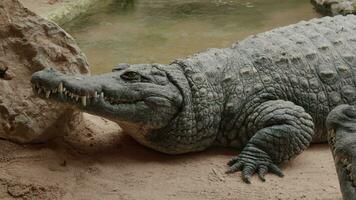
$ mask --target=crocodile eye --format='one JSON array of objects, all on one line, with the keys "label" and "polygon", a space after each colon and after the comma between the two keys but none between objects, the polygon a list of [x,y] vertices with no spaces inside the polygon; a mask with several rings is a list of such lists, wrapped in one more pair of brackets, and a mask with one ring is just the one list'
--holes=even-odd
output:
[{"label": "crocodile eye", "polygon": [[128,81],[141,81],[141,75],[137,73],[132,71],[128,71],[128,72],[123,73],[121,76],[122,79]]}]

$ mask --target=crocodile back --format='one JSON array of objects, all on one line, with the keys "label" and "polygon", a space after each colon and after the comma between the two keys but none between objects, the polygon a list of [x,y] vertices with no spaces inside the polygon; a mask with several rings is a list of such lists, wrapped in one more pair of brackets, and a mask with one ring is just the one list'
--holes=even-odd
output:
[{"label": "crocodile back", "polygon": [[217,92],[223,93],[224,98],[221,130],[218,137],[219,143],[225,144],[237,137],[243,137],[239,143],[244,143],[252,136],[247,133],[242,133],[241,126],[245,114],[244,108],[253,98],[257,98],[261,91],[270,93],[275,99],[281,99],[291,101],[305,109],[313,118],[316,127],[314,141],[317,142],[326,141],[325,126],[325,118],[332,108],[343,103],[353,104],[356,99],[355,77],[356,73],[356,15],[327,17],[300,22],[296,24],[276,29],[249,37],[234,44],[231,48],[221,49],[211,49],[180,61],[205,74],[211,84],[216,86]]},{"label": "crocodile back", "polygon": [[[348,16],[326,17],[312,20],[307,22],[303,21],[297,24],[275,29],[271,31],[247,38],[241,42],[236,44],[233,48],[241,56],[244,61],[240,63],[240,79],[245,81],[243,83],[245,90],[256,90],[256,84],[260,84],[264,88],[274,88],[269,90],[278,98],[291,101],[298,105],[302,106],[313,118],[316,126],[315,136],[314,141],[326,141],[325,126],[325,119],[328,113],[336,106],[344,103],[353,104],[356,99],[355,79],[356,67],[356,16],[350,15]],[[253,78],[250,73],[241,74],[243,71],[253,72]],[[247,82],[254,80],[252,84],[246,85]]]}]

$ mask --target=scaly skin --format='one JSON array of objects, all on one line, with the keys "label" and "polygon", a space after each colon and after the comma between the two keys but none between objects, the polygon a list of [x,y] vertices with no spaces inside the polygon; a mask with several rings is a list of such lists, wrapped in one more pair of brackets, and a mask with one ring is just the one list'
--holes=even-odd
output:
[{"label": "scaly skin", "polygon": [[356,106],[344,105],[340,105],[330,112],[327,118],[327,125],[329,129],[328,134],[328,141],[330,145],[334,159],[342,193],[345,200],[356,200]]},{"label": "scaly skin", "polygon": [[311,3],[314,5],[315,9],[321,13],[333,16],[341,14],[342,15],[352,14],[356,14],[356,0],[311,0]]},{"label": "scaly skin", "polygon": [[[354,70],[356,66],[356,16],[342,16],[332,18],[327,17],[280,28],[250,37],[225,49],[212,49],[185,59],[175,61],[169,65],[148,64],[134,65],[121,64],[110,73],[89,77],[71,77],[50,69],[35,73],[31,79],[35,91],[42,90],[40,96],[44,98],[47,90],[47,97],[54,100],[68,103],[87,112],[108,118],[115,121],[132,136],[141,143],[156,150],[171,154],[177,154],[203,150],[213,145],[230,146],[240,149],[241,153],[229,162],[230,168],[228,172],[242,171],[243,180],[249,184],[251,176],[256,172],[263,181],[266,173],[270,171],[283,176],[277,165],[295,157],[308,147],[311,142],[326,142],[325,120],[328,113],[337,105],[354,102],[356,95]],[[68,100],[68,94],[80,95],[83,103],[78,103],[74,100]],[[100,97],[101,93],[110,99]],[[56,92],[51,96],[49,91]]]}]

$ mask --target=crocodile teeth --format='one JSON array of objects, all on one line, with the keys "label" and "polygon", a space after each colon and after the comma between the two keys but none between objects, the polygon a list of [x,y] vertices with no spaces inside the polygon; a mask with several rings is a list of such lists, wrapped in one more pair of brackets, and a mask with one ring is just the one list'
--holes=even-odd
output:
[{"label": "crocodile teeth", "polygon": [[84,107],[86,106],[87,101],[85,100],[87,100],[86,97],[87,96],[82,96],[81,98],[81,102]]},{"label": "crocodile teeth", "polygon": [[48,99],[50,97],[51,91],[46,91],[46,98]]},{"label": "crocodile teeth", "polygon": [[102,91],[100,95],[103,100],[104,98],[104,93]]},{"label": "crocodile teeth", "polygon": [[38,94],[41,94],[42,90],[40,87],[38,90]]},{"label": "crocodile teeth", "polygon": [[63,83],[60,83],[58,86],[58,90],[61,95],[63,92]]},{"label": "crocodile teeth", "polygon": [[75,97],[76,102],[77,101],[79,100],[79,96],[77,94]]},{"label": "crocodile teeth", "polygon": [[96,90],[94,93],[94,98],[97,98],[98,96],[98,94]]}]

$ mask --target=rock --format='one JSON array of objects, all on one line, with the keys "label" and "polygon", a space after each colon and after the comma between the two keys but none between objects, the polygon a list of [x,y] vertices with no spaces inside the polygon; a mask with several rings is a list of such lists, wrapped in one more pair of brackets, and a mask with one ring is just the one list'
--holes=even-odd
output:
[{"label": "rock", "polygon": [[27,183],[22,181],[16,180],[15,181],[2,178],[0,178],[0,183],[2,187],[6,187],[7,194],[2,193],[1,197],[7,199],[24,199],[22,200],[29,199],[46,199],[57,200],[62,199],[65,194],[64,190],[63,189],[58,187],[59,186],[45,185],[35,184],[31,183]]},{"label": "rock", "polygon": [[0,64],[0,78],[4,78],[7,70],[9,69],[3,65]]},{"label": "rock", "polygon": [[323,13],[323,14],[332,15],[332,16],[340,14],[344,15],[349,14],[356,14],[356,0],[311,0],[312,4],[313,4],[317,11]]},{"label": "rock", "polygon": [[38,16],[22,6],[17,0],[0,0],[0,73],[3,72],[0,82],[0,137],[9,140],[23,143],[36,142],[43,142],[54,137],[59,134],[64,134],[64,127],[68,120],[72,117],[73,111],[68,108],[43,101],[33,95],[30,83],[31,74],[46,67],[53,67],[63,72],[73,74],[78,73],[85,74],[89,74],[88,64],[86,58],[81,52],[77,46],[73,38],[69,35],[57,25]]},{"label": "rock", "polygon": [[67,144],[75,148],[76,151],[81,153],[90,154],[102,152],[108,152],[119,147],[120,147],[122,141],[124,136],[121,129],[117,123],[108,120],[104,118],[92,115],[85,113],[76,113],[73,118],[70,122],[67,127],[71,134],[67,134],[64,138]]},{"label": "rock", "polygon": [[14,74],[9,71],[7,67],[0,63],[0,79],[8,80],[12,80],[14,78]]}]

